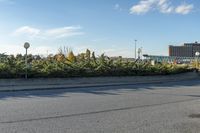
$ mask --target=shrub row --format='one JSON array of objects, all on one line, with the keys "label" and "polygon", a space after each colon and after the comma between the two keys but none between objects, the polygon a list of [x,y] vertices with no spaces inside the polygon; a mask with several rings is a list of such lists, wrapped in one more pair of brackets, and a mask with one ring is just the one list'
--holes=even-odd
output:
[{"label": "shrub row", "polygon": [[[29,63],[28,72],[28,76],[31,78],[36,78],[40,77],[49,78],[53,78],[60,77],[58,78],[77,77],[83,77],[106,76],[130,76],[159,75],[174,74],[191,71],[187,66],[180,66],[169,64],[157,64],[153,66],[147,61],[134,61],[126,60],[121,57],[116,58],[112,59],[108,57],[103,54],[99,57],[95,57],[94,51],[91,55],[89,50],[87,50],[86,53],[82,53],[76,56],[74,56],[73,52],[69,52],[66,56],[62,53],[52,56],[52,55],[45,58],[42,58],[39,56],[28,55],[28,65]],[[12,55],[0,60],[0,78],[23,78],[25,74],[26,69],[25,62],[25,57],[21,55],[13,56]]]}]

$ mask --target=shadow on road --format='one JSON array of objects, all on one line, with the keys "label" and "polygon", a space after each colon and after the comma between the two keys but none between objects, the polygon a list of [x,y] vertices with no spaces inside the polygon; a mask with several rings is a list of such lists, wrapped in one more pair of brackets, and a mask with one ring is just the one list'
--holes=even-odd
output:
[{"label": "shadow on road", "polygon": [[[9,98],[24,98],[43,97],[70,97],[63,94],[72,93],[86,93],[98,95],[120,95],[120,92],[125,91],[138,91],[147,90],[166,89],[172,89],[176,88],[198,86],[200,87],[200,81],[198,80],[189,80],[191,81],[172,82],[148,84],[129,85],[118,85],[110,86],[98,87],[80,88],[71,88],[73,89],[66,88],[68,89],[62,88],[56,88],[53,90],[43,90],[27,91],[9,92],[0,92],[0,100],[3,100]],[[194,95],[189,94],[183,96],[200,97],[200,94]],[[154,94],[158,94],[160,93],[156,93]],[[164,94],[167,95],[169,94]],[[178,94],[173,94],[176,95]]]}]

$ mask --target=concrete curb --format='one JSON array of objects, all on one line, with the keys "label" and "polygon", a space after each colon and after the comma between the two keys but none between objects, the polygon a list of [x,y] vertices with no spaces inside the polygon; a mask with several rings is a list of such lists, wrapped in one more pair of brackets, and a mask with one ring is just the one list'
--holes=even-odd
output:
[{"label": "concrete curb", "polygon": [[[169,82],[176,82],[186,80],[198,79],[199,77],[199,75],[195,73],[188,73],[184,74],[175,75],[163,76],[153,76],[146,78],[148,77],[139,77],[139,79],[135,80],[133,80],[137,78],[135,77],[112,77],[114,78],[108,77],[110,78],[106,77],[106,78],[102,80],[102,78],[87,78],[80,79],[80,77],[78,82],[77,83],[76,78],[72,80],[70,78],[69,80],[65,79],[66,80],[64,83],[63,81],[59,82],[53,82],[53,80],[52,78],[52,82],[45,82],[45,78],[43,84],[35,84],[35,82],[28,81],[30,82],[26,84],[25,83],[24,80],[16,80],[18,84],[9,84],[9,81],[6,86],[6,82],[4,80],[3,85],[1,81],[0,84],[0,92],[22,91],[27,91],[42,90],[46,90],[65,89],[87,88],[98,87],[106,87],[113,86],[132,85],[151,84],[157,84]],[[70,84],[67,83],[69,83],[68,81],[72,81],[74,80],[75,81]],[[103,82],[96,81],[97,79],[101,79],[102,81]],[[83,81],[85,80],[89,80],[87,83]],[[20,81],[24,83],[20,84]],[[147,78],[146,79],[146,80],[143,79]],[[91,79],[92,79],[94,80],[92,81]],[[106,80],[110,79],[109,80],[109,81]]]},{"label": "concrete curb", "polygon": [[[46,90],[56,90],[54,89],[58,90],[65,89],[70,89],[68,90],[73,89],[81,88],[81,89],[85,88],[89,88],[104,87],[116,86],[131,85],[140,85],[144,84],[142,85],[147,84],[158,84],[163,83],[165,82],[161,82],[157,81],[159,82],[153,82],[149,83],[145,82],[141,83],[127,83],[111,84],[103,84],[89,85],[71,86],[55,87],[38,88],[24,89],[12,89],[0,90],[0,92],[11,92],[26,91],[31,91]],[[171,82],[177,82],[175,81],[168,81]]]}]

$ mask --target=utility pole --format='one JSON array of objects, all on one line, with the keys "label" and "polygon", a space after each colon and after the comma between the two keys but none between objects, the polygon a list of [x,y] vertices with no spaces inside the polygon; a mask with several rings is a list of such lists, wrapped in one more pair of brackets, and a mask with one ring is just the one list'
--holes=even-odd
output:
[{"label": "utility pole", "polygon": [[135,40],[135,60],[137,57],[137,40]]}]

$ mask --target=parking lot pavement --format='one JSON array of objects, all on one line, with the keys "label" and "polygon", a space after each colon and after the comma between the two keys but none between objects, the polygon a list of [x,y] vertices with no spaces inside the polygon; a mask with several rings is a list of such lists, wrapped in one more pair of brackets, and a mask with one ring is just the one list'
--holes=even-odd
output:
[{"label": "parking lot pavement", "polygon": [[196,80],[188,80],[190,81],[174,82],[155,84],[133,85],[98,87],[85,88],[38,91],[6,92],[0,92],[0,132],[3,133],[105,133],[152,133],[199,133],[200,129],[200,114],[199,110],[200,106],[200,81]]}]

